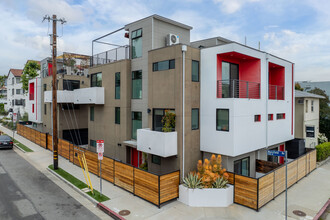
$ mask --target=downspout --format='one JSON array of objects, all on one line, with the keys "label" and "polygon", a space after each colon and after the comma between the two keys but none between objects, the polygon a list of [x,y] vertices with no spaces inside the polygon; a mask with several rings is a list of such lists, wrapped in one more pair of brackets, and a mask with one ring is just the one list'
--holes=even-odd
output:
[{"label": "downspout", "polygon": [[187,47],[186,45],[182,45],[182,179],[184,179],[185,173],[185,168],[184,170],[185,164],[185,54],[186,56]]},{"label": "downspout", "polygon": [[266,100],[266,121],[265,119],[266,125],[266,149],[268,149],[268,108],[269,92],[269,62],[268,53],[266,53],[266,98],[265,96]]}]

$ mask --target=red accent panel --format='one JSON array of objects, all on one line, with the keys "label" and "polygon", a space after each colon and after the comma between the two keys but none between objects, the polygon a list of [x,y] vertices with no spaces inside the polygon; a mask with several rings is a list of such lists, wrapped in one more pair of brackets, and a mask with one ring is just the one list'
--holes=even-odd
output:
[{"label": "red accent panel", "polygon": [[[286,99],[284,98],[285,78],[285,67],[269,62],[269,67],[268,65],[269,71],[269,85],[273,85],[269,87],[269,99],[276,99],[276,96],[278,100],[282,100]],[[280,86],[276,88],[278,89],[275,89],[275,86]],[[277,92],[277,97],[276,95]]]},{"label": "red accent panel", "polygon": [[132,154],[131,152],[132,157],[131,164],[132,165],[135,167],[138,167],[142,162],[142,152],[138,151],[136,148],[132,148]]},{"label": "red accent panel", "polygon": [[34,104],[32,104],[32,113],[34,113]]},{"label": "red accent panel", "polygon": [[34,88],[34,83],[30,83],[29,86],[29,100],[34,100],[34,90],[35,86]]},{"label": "red accent panel", "polygon": [[294,64],[292,64],[292,120],[291,131],[291,135],[293,135],[293,128],[294,124],[293,126],[294,108],[293,110],[294,106],[293,107],[294,103],[293,105],[294,101]]},{"label": "red accent panel", "polygon": [[[284,157],[279,157],[279,163],[282,164],[284,163]],[[280,145],[280,151],[285,151],[284,146],[284,144]]]},{"label": "red accent panel", "polygon": [[52,63],[48,63],[48,76],[51,76],[53,73]]}]

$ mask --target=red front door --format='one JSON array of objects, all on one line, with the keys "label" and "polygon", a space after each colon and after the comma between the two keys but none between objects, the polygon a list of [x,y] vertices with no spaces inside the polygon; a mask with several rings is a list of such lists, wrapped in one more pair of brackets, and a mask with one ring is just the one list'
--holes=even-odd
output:
[{"label": "red front door", "polygon": [[135,166],[133,167],[138,167],[142,162],[142,152],[141,152],[134,148],[130,148],[132,149],[131,154],[131,165]]}]

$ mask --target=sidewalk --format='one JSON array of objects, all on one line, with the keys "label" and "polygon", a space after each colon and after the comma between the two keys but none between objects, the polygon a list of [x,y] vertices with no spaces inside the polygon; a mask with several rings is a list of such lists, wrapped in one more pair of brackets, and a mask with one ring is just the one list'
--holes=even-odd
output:
[{"label": "sidewalk", "polygon": [[[164,205],[159,210],[159,208],[139,198],[107,181],[102,180],[102,193],[109,197],[110,200],[102,203],[106,206],[117,213],[122,210],[129,210],[131,213],[123,218],[130,219],[209,219],[284,219],[284,215],[285,193],[283,193],[265,206],[257,212],[251,209],[235,204],[227,208],[197,208],[187,206],[177,201],[174,201]],[[306,219],[311,219],[310,216],[314,217],[319,210],[330,197],[330,162],[318,168],[305,178],[304,178],[290,188],[288,192],[288,219],[302,219],[292,213],[293,210],[301,210],[307,214]],[[24,153],[30,162],[40,169],[45,170],[52,162],[52,152],[48,151],[24,138],[15,134],[16,139],[27,146],[35,152]],[[85,183],[84,177],[80,167],[74,165],[64,158],[59,157],[59,167],[60,167]],[[100,190],[100,184],[99,177],[90,173],[92,184],[95,189]],[[12,137],[12,132],[0,125],[0,129]]]}]

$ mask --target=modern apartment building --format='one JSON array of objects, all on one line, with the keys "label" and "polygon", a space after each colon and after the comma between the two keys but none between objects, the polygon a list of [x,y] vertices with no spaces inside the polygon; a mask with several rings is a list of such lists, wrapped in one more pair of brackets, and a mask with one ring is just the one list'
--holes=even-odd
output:
[{"label": "modern apartment building", "polygon": [[7,105],[6,103],[5,108],[7,111],[11,110],[15,113],[19,113],[20,116],[23,116],[26,111],[27,113],[27,109],[28,107],[26,106],[27,100],[27,94],[24,93],[22,86],[21,78],[23,71],[22,69],[10,69],[8,73],[7,82]]},{"label": "modern apartment building", "polygon": [[27,105],[29,106],[28,111],[28,120],[32,122],[33,123],[33,127],[38,128],[38,130],[42,130],[42,93],[42,80],[40,76],[33,79],[29,80],[28,93],[28,100]]},{"label": "modern apartment building", "polygon": [[305,146],[308,148],[315,148],[316,145],[318,145],[319,123],[319,99],[324,99],[325,97],[311,93],[295,90],[295,128],[296,126],[295,133],[295,138],[305,139]]}]

